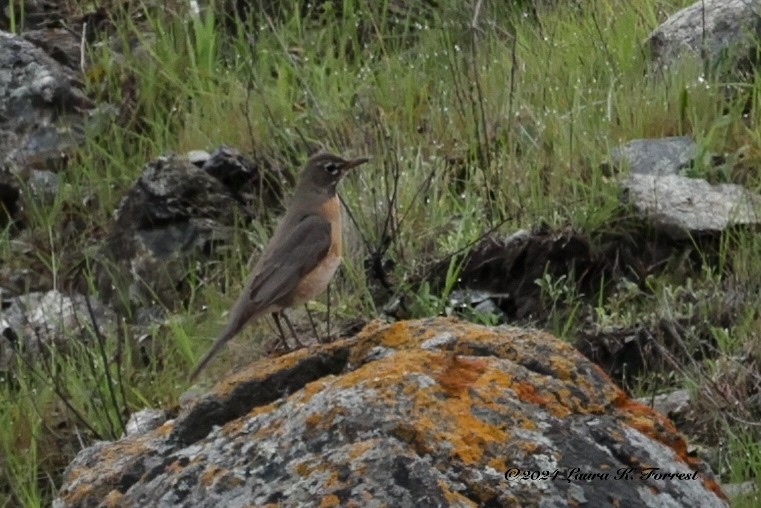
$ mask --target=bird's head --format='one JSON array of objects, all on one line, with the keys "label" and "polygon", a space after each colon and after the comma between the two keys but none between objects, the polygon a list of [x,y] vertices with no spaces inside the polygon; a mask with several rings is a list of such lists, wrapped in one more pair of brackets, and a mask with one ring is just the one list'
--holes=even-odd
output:
[{"label": "bird's head", "polygon": [[368,161],[370,159],[363,157],[346,160],[339,156],[329,153],[321,152],[311,157],[307,162],[299,178],[299,187],[322,193],[334,194],[338,183],[345,174],[351,169]]}]

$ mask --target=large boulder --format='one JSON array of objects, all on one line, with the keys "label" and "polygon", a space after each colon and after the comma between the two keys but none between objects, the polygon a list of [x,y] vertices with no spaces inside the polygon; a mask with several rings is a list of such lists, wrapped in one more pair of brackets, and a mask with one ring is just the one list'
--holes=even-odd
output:
[{"label": "large boulder", "polygon": [[724,495],[706,464],[688,454],[686,443],[667,418],[629,398],[596,367],[567,344],[544,332],[507,327],[489,328],[446,319],[431,319],[390,324],[373,323],[354,338],[260,361],[223,381],[173,419],[152,431],[98,444],[82,451],[65,472],[64,483],[54,504],[57,508],[103,506],[207,507],[260,506],[559,506],[727,506]]}]

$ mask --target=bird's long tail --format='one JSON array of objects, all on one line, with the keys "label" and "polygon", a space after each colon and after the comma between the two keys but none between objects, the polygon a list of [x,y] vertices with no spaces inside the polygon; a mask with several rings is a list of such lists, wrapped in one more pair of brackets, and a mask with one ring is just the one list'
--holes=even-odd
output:
[{"label": "bird's long tail", "polygon": [[189,379],[192,383],[205,368],[212,359],[216,356],[226,343],[238,333],[245,323],[239,323],[237,319],[233,319],[214,342],[211,347],[198,362],[192,371],[189,377]]}]

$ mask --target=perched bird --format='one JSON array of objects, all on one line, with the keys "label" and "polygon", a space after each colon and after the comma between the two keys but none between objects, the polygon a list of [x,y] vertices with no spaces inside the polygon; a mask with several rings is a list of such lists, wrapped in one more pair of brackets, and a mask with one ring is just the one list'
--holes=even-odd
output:
[{"label": "perched bird", "polygon": [[271,239],[254,268],[241,294],[230,313],[229,323],[190,374],[190,381],[194,380],[226,343],[232,338],[249,322],[267,314],[274,313],[278,324],[277,317],[284,309],[305,303],[325,290],[342,260],[342,225],[340,203],[337,193],[337,185],[347,171],[368,161],[365,157],[348,160],[329,153],[318,153],[309,159],[299,178],[293,197]]}]

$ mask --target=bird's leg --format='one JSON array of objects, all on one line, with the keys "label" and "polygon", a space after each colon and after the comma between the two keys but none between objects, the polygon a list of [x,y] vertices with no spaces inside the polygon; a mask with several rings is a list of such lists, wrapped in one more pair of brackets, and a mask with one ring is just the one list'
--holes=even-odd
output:
[{"label": "bird's leg", "polygon": [[327,328],[327,341],[330,341],[331,333],[331,324],[330,320],[331,310],[331,285],[332,284],[328,283],[326,291],[327,295],[327,314],[326,318],[327,324],[326,322]]},{"label": "bird's leg", "polygon": [[309,319],[312,330],[318,343],[322,343],[322,341],[316,328],[316,326],[314,320],[313,320],[311,312],[308,307],[307,304],[304,304],[304,307],[307,313],[308,319]]},{"label": "bird's leg", "polygon": [[[287,342],[284,331],[281,324],[280,319],[281,314],[285,315],[281,312],[276,312],[272,313],[273,319],[279,332],[281,341],[284,346],[286,351],[290,351],[290,348]],[[290,322],[289,325],[290,327]]]},{"label": "bird's leg", "polygon": [[304,346],[300,341],[294,328],[290,320],[283,310],[280,313],[284,319],[286,323],[292,334],[295,341],[299,347],[304,347]]}]

